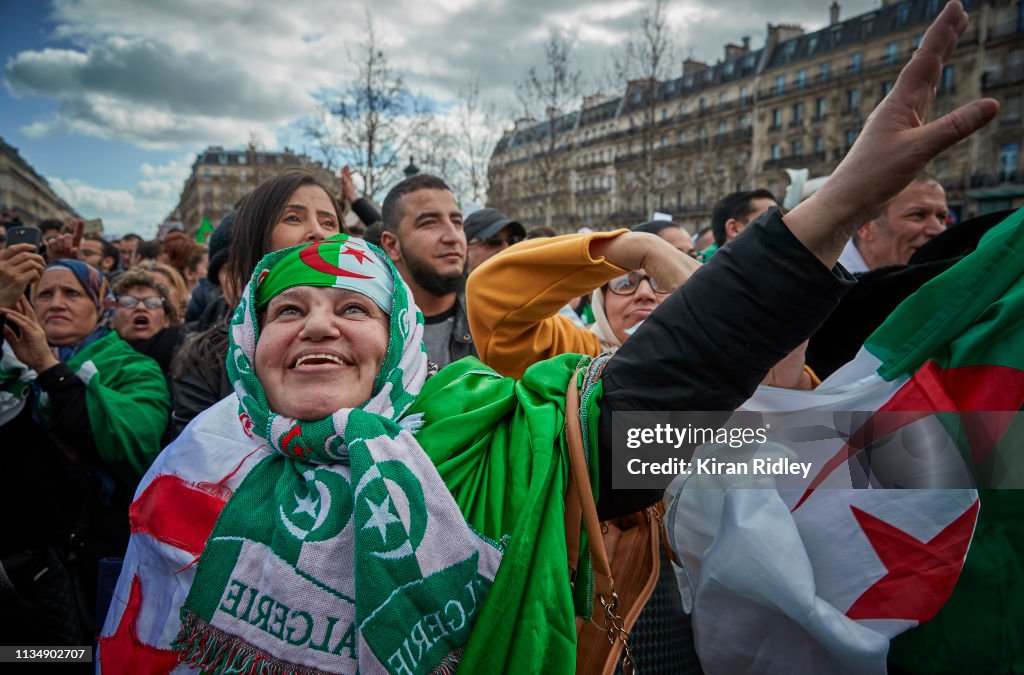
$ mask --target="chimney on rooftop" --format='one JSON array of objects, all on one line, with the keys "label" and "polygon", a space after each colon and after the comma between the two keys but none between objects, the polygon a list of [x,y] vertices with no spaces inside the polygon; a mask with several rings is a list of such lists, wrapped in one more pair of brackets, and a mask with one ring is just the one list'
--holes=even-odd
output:
[{"label": "chimney on rooftop", "polygon": [[708,67],[707,63],[691,58],[686,58],[683,63],[683,76],[706,69]]},{"label": "chimney on rooftop", "polygon": [[834,0],[829,8],[830,16],[830,25],[834,25],[839,23],[840,11],[840,6],[838,2]]}]

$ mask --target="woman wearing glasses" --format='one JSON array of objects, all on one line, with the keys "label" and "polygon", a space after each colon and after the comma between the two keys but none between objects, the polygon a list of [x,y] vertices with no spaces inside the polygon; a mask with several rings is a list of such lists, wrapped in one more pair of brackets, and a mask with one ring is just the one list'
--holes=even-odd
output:
[{"label": "woman wearing glasses", "polygon": [[176,306],[170,299],[171,295],[164,285],[156,282],[150,274],[140,271],[129,271],[119,276],[112,287],[118,303],[111,325],[120,337],[139,352],[157,361],[164,375],[168,375],[173,357],[181,343],[180,323]]},{"label": "woman wearing glasses", "polygon": [[[518,377],[534,362],[568,352],[592,355],[616,351],[637,326],[676,288],[684,283],[700,264],[661,238],[649,233],[620,230],[613,232],[572,235],[526,241],[487,262],[470,276],[467,291],[470,325],[481,360],[505,376]],[[591,292],[595,323],[584,329],[558,313],[570,301]]]}]

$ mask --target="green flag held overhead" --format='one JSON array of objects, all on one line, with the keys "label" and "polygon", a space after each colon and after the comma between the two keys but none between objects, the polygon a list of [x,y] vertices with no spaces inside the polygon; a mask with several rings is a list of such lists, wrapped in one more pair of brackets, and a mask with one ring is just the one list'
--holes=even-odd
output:
[{"label": "green flag held overhead", "polygon": [[214,228],[208,218],[204,217],[196,233],[195,242],[207,245],[209,237],[213,234]]}]

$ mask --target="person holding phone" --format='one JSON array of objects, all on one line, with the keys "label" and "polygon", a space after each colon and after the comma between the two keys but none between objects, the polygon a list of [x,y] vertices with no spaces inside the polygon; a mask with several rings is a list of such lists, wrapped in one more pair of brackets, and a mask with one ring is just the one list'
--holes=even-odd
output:
[{"label": "person holding phone", "polygon": [[[158,452],[169,416],[170,400],[167,384],[157,362],[133,349],[110,326],[115,301],[99,271],[80,260],[58,259],[45,266],[31,244],[17,244],[0,253],[0,314],[6,322],[0,372],[0,435],[4,440],[0,459],[0,509],[9,515],[0,531],[0,564],[12,585],[0,591],[0,606],[15,608],[0,615],[0,633],[15,643],[41,642],[54,645],[86,644],[95,632],[94,620],[98,562],[102,557],[122,555],[129,537],[128,508],[136,484]],[[33,304],[23,295],[27,286],[34,286]]]}]

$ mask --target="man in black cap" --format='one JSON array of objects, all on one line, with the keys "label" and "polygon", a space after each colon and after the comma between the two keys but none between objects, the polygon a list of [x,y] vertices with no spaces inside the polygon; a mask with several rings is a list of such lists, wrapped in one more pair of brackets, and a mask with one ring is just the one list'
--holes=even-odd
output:
[{"label": "man in black cap", "polygon": [[463,227],[468,244],[468,258],[467,271],[471,272],[481,263],[512,245],[522,241],[526,234],[524,226],[494,208],[486,208],[477,211],[466,218]]}]

